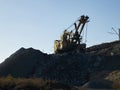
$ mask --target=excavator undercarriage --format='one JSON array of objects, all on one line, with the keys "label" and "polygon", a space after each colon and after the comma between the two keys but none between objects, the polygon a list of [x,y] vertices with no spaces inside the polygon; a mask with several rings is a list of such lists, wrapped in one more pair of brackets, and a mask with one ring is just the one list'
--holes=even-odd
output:
[{"label": "excavator undercarriage", "polygon": [[[86,48],[86,44],[85,43],[81,43],[82,39],[82,38],[81,34],[85,25],[88,21],[89,17],[88,16],[84,16],[84,15],[79,18],[81,19],[79,19],[73,24],[74,26],[74,31],[70,30],[72,31],[67,31],[67,29],[65,30],[64,31],[60,39],[61,40],[55,40],[54,43],[54,53],[58,54],[59,53],[70,52],[74,51],[81,52],[85,52]],[[79,29],[80,27],[80,31]]]}]

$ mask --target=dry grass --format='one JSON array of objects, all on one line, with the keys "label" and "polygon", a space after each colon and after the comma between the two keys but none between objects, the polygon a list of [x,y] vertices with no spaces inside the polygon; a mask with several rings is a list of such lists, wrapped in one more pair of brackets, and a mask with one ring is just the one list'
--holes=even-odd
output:
[{"label": "dry grass", "polygon": [[63,90],[70,90],[71,88],[67,85],[62,84],[57,82],[57,81],[46,80],[39,78],[15,78],[9,75],[10,76],[0,78],[0,90],[48,90],[53,89],[57,90],[55,89],[60,90],[58,89]]},{"label": "dry grass", "polygon": [[116,70],[112,72],[104,79],[114,82],[113,83],[112,87],[116,90],[120,90],[120,70]]},{"label": "dry grass", "polygon": [[113,84],[113,88],[116,90],[120,90],[120,81],[118,82],[114,82]]}]

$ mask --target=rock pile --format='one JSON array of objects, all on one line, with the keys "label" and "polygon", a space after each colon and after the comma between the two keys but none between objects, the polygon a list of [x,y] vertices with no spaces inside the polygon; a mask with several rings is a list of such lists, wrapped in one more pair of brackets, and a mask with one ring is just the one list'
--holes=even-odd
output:
[{"label": "rock pile", "polygon": [[[11,75],[15,77],[23,77],[27,78],[34,77],[38,77],[46,79],[55,80],[61,82],[61,83],[73,86],[81,86],[88,82],[89,82],[94,79],[96,80],[99,79],[104,79],[108,73],[109,73],[117,69],[120,70],[120,46],[120,42],[118,41],[116,42],[108,43],[91,47],[87,49],[87,53],[74,53],[72,52],[60,54],[51,54],[49,55],[41,52],[41,51],[33,49],[34,48],[27,48],[29,49],[22,48],[17,51],[8,58],[2,63],[0,65],[0,76],[6,76]],[[111,55],[111,52],[113,52],[113,55]]]}]

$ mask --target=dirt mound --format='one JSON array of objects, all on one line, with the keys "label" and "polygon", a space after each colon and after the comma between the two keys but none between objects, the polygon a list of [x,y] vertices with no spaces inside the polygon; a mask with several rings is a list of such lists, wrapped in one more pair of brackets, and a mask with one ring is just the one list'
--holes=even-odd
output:
[{"label": "dirt mound", "polygon": [[13,54],[2,63],[1,62],[0,69],[0,76],[5,76],[9,75],[9,74],[14,76],[15,77],[28,77],[32,75],[35,71],[38,66],[38,62],[41,68],[42,66],[43,68],[43,63],[47,62],[48,59],[49,61],[49,57],[48,55],[43,53],[38,50],[36,50],[32,48],[24,49],[26,48],[22,48],[20,49]]}]

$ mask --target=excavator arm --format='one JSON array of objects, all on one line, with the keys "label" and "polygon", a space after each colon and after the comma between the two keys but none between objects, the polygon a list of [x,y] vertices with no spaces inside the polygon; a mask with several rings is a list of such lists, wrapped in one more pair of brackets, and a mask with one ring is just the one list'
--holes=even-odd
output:
[{"label": "excavator arm", "polygon": [[[79,21],[78,25],[76,23],[74,23],[74,26],[75,26],[75,32],[78,32],[79,29],[80,27],[81,26],[80,32],[79,32],[80,36],[86,23],[87,23],[89,18],[88,16],[85,16],[83,15],[83,16],[82,15]],[[82,25],[82,26],[81,25]]]},{"label": "excavator arm", "polygon": [[84,17],[86,16],[81,16],[80,23],[82,23],[82,26],[80,30],[80,36],[82,32],[85,25],[88,21],[89,17],[88,16]]},{"label": "excavator arm", "polygon": [[[80,37],[84,27],[86,23],[87,22],[88,22],[89,17],[87,16],[83,16],[85,15],[81,16],[81,18],[77,21],[79,21],[78,26],[75,22],[74,24],[75,28],[75,31],[72,42],[77,44],[77,43],[80,44],[81,37],[80,39]],[[81,27],[80,31],[78,31],[80,27]],[[74,42],[74,41],[75,41],[76,42]]]}]

